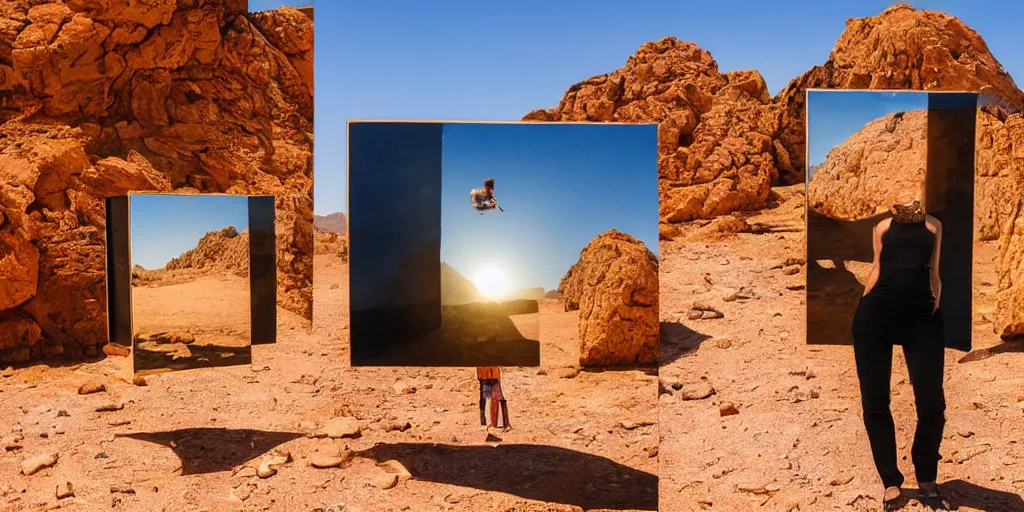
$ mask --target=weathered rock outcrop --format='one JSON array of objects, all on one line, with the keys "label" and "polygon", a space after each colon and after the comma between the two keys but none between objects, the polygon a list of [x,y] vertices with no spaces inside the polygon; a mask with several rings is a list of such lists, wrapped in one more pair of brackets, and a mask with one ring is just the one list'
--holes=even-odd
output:
[{"label": "weathered rock outcrop", "polygon": [[[993,154],[999,155],[992,160],[999,163],[989,168],[989,172],[998,172],[1000,176],[986,181],[992,190],[987,191],[986,197],[992,202],[992,211],[997,212],[999,231],[999,255],[996,263],[997,283],[997,306],[994,321],[995,332],[1003,337],[1024,336],[1024,114],[1014,114],[1006,119],[993,134]],[[979,161],[986,157],[984,150],[979,150]]]},{"label": "weathered rock outcrop", "polygon": [[903,204],[923,197],[927,159],[928,111],[917,111],[893,113],[867,123],[864,127],[830,150],[824,162],[813,173],[808,185],[809,208],[830,218],[841,220],[859,220],[887,210],[894,204]]},{"label": "weathered rock outcrop", "polygon": [[611,229],[596,237],[581,252],[579,261],[570,268],[560,287],[564,295],[563,300],[579,306],[580,365],[588,367],[607,367],[657,364],[659,354],[659,305],[658,260],[644,244],[632,236]]},{"label": "weathered rock outcrop", "polygon": [[917,10],[908,5],[901,4],[890,7],[877,16],[847,19],[847,27],[836,43],[827,61],[796,78],[774,98],[774,103],[782,112],[778,141],[789,155],[796,155],[792,163],[798,176],[804,175],[805,111],[806,90],[810,88],[845,89],[874,89],[984,92],[1015,108],[1024,107],[1024,94],[992,54],[980,35],[954,16],[935,11]]},{"label": "weathered rock outcrop", "polygon": [[104,267],[104,197],[138,191],[190,193],[269,194],[276,195],[280,305],[311,319],[313,95],[310,72],[304,65],[312,56],[312,20],[288,8],[250,16],[244,0],[218,2],[163,0],[124,2],[0,0],[0,250],[0,332],[16,332],[16,336],[0,336],[0,361],[23,361],[33,356],[88,353],[106,342]]},{"label": "weathered rock outcrop", "polygon": [[475,285],[468,279],[461,275],[456,269],[445,263],[441,263],[440,281],[441,283],[441,301],[442,305],[459,305],[479,302],[483,300],[482,296]]},{"label": "weathered rock outcrop", "polygon": [[198,242],[196,247],[171,260],[165,265],[164,270],[169,271],[191,269],[207,272],[226,271],[235,272],[247,277],[249,266],[249,231],[238,232],[232,225],[223,229],[206,233]]},{"label": "weathered rock outcrop", "polygon": [[556,109],[532,111],[523,118],[530,121],[658,123],[660,214],[662,222],[679,222],[763,207],[768,199],[771,185],[792,168],[790,155],[772,141],[779,127],[778,115],[769,107],[771,99],[764,80],[756,70],[719,73],[717,63],[708,52],[691,43],[669,38],[645,44],[617,71],[591,78],[570,87]]}]

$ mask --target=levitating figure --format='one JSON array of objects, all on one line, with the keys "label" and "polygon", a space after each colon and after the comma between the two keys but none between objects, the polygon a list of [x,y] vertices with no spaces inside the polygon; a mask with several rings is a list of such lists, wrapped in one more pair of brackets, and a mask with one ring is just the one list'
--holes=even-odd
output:
[{"label": "levitating figure", "polygon": [[503,210],[498,204],[494,196],[495,181],[493,178],[484,179],[483,188],[475,188],[470,191],[471,205],[474,209],[482,214],[486,211],[496,208],[503,212]]}]

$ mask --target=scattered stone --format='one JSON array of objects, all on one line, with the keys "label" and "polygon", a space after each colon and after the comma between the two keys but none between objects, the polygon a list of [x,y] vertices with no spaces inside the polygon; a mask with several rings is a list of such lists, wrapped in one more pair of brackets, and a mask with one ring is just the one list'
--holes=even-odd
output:
[{"label": "scattered stone", "polygon": [[853,480],[854,476],[847,476],[843,477],[836,477],[832,479],[829,483],[829,485],[834,486],[840,486],[848,484]]},{"label": "scattered stone", "polygon": [[659,448],[658,445],[654,445],[644,448],[644,450],[648,456],[652,458],[658,456],[659,452]]},{"label": "scattered stone", "polygon": [[58,484],[55,491],[55,495],[58,500],[75,497],[75,492],[73,486],[71,482],[65,482],[62,484]]},{"label": "scattered stone", "polygon": [[484,442],[491,443],[498,443],[502,442],[502,439],[492,433],[488,433],[486,437]]},{"label": "scattered stone", "polygon": [[634,430],[640,428],[654,425],[656,423],[649,421],[645,421],[633,422],[628,420],[624,420],[619,423],[619,426],[626,430]]},{"label": "scattered stone", "polygon": [[691,309],[699,311],[715,311],[715,308],[708,304],[700,301],[697,301],[692,304]]},{"label": "scattered stone", "polygon": [[15,373],[13,367],[9,366],[8,365],[0,374],[3,378],[8,378],[14,376]]},{"label": "scattered stone", "polygon": [[680,398],[683,400],[703,400],[715,394],[715,390],[711,384],[705,381],[700,381],[689,386],[684,386]]},{"label": "scattered stone", "polygon": [[701,319],[709,320],[710,319],[717,319],[724,318],[724,313],[717,311],[706,311],[706,310],[702,312]]},{"label": "scattered stone", "polygon": [[353,458],[352,452],[348,450],[336,451],[333,454],[331,451],[317,452],[310,456],[309,461],[310,465],[315,468],[322,469],[334,468],[339,467]]},{"label": "scattered stone", "polygon": [[58,457],[56,454],[42,454],[24,460],[21,464],[21,471],[25,476],[30,476],[44,469],[52,467],[57,463]]},{"label": "scattered stone", "polygon": [[965,438],[969,438],[973,436],[975,432],[968,430],[960,430],[956,433],[962,437]]},{"label": "scattered stone", "polygon": [[286,452],[281,454],[269,455],[263,458],[263,459],[256,471],[257,476],[264,479],[269,478],[277,474],[277,469],[275,466],[283,465],[291,461],[291,454]]},{"label": "scattered stone", "polygon": [[108,425],[113,427],[124,426],[131,424],[131,420],[116,420],[118,421],[113,421],[108,423]]},{"label": "scattered stone", "polygon": [[735,291],[729,291],[724,294],[722,298],[723,302],[732,302],[737,300],[738,298],[738,293]]},{"label": "scattered stone", "polygon": [[448,494],[444,499],[445,502],[451,504],[457,504],[461,502],[462,498],[453,494]]},{"label": "scattered stone", "polygon": [[798,266],[791,266],[783,269],[783,274],[786,275],[794,275],[799,273],[800,271],[800,267]]},{"label": "scattered stone", "polygon": [[101,451],[97,453],[94,457],[94,459],[107,459],[110,457],[106,453]]},{"label": "scattered stone", "polygon": [[131,350],[127,347],[111,343],[107,343],[109,344],[104,345],[102,349],[103,353],[108,356],[119,357],[127,357],[131,354]]},{"label": "scattered stone", "polygon": [[688,320],[694,320],[701,319],[703,315],[702,311],[690,309],[692,310],[688,311],[686,315]]},{"label": "scattered stone", "polygon": [[397,474],[399,481],[405,481],[413,477],[412,475],[402,463],[396,460],[388,460],[379,464],[378,466],[393,474]]},{"label": "scattered stone", "polygon": [[334,438],[357,438],[361,436],[361,428],[357,419],[350,417],[340,417],[329,420],[324,426],[322,430],[323,434],[327,437]]},{"label": "scattered stone", "polygon": [[236,472],[233,476],[243,479],[250,479],[256,476],[256,469],[249,466],[244,466]]},{"label": "scattered stone", "polygon": [[731,347],[732,345],[732,341],[726,338],[721,338],[716,341],[716,346],[721,349],[727,349]]},{"label": "scattered stone", "polygon": [[129,484],[125,483],[120,483],[118,484],[112,484],[109,489],[111,494],[137,494],[133,487]]},{"label": "scattered stone", "polygon": [[230,492],[229,499],[232,499],[236,501],[244,501],[251,497],[252,493],[254,489],[254,486],[247,483],[243,483],[234,489]]},{"label": "scattered stone", "polygon": [[404,432],[412,427],[411,422],[395,420],[388,423],[385,427],[385,432],[394,432],[392,431]]},{"label": "scattered stone", "polygon": [[719,408],[720,416],[722,417],[734,415],[738,415],[739,411],[735,405],[731,403],[727,402],[720,404]]},{"label": "scattered stone", "polygon": [[78,395],[87,395],[107,391],[104,383],[96,381],[91,381],[81,385],[78,390]]},{"label": "scattered stone", "polygon": [[110,403],[100,406],[95,409],[96,412],[112,412],[119,411],[124,409],[123,403],[116,402],[114,403]]},{"label": "scattered stone", "polygon": [[372,477],[372,484],[377,487],[383,490],[388,490],[393,488],[398,484],[399,478],[398,474],[382,472]]},{"label": "scattered stone", "polygon": [[148,384],[144,376],[140,375],[135,375],[137,376],[134,376],[132,381],[135,386],[143,387],[148,386]]},{"label": "scattered stone", "polygon": [[568,379],[572,379],[578,376],[580,372],[580,367],[564,367],[556,370],[555,375],[559,378]]},{"label": "scattered stone", "polygon": [[811,399],[816,399],[820,398],[820,392],[819,390],[815,388],[810,390],[809,395]]},{"label": "scattered stone", "polygon": [[765,494],[769,491],[766,490],[768,483],[747,482],[745,483],[741,483],[737,485],[737,489],[741,491],[750,493],[758,495]]},{"label": "scattered stone", "polygon": [[800,291],[805,289],[805,285],[799,284],[792,284],[786,286],[786,289],[792,291]]},{"label": "scattered stone", "polygon": [[417,389],[415,385],[412,384],[405,381],[399,381],[394,384],[392,388],[394,393],[399,395],[412,394],[416,393]]}]

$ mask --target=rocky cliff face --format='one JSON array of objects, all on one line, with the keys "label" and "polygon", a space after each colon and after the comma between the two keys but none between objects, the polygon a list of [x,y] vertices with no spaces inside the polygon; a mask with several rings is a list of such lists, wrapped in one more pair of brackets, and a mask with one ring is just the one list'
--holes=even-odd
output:
[{"label": "rocky cliff face", "polygon": [[310,319],[313,240],[312,197],[313,92],[312,87],[313,25],[309,17],[289,8],[249,16],[245,0],[58,1],[0,0],[0,265],[0,361],[24,361],[35,355],[76,355],[106,341],[104,269],[104,197],[138,191],[191,193],[266,194],[276,195],[280,304]]},{"label": "rocky cliff face", "polygon": [[191,269],[207,272],[224,271],[238,272],[243,275],[248,275],[249,261],[249,231],[238,232],[232,225],[221,230],[209,232],[200,239],[195,247],[168,262],[163,269],[169,271]]},{"label": "rocky cliff face", "polygon": [[928,111],[918,111],[893,113],[870,122],[843,142],[831,149],[822,165],[812,174],[807,193],[809,208],[830,218],[841,220],[860,220],[887,210],[894,204],[903,204],[915,199],[922,200],[927,158],[927,131]]}]

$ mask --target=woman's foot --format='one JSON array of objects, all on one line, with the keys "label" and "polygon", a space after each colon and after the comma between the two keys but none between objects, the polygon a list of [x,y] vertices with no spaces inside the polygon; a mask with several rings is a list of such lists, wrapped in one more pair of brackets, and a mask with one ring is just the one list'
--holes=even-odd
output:
[{"label": "woman's foot", "polygon": [[900,487],[896,486],[892,486],[886,488],[883,494],[883,505],[885,511],[892,511],[896,510],[895,503],[901,496],[902,492]]},{"label": "woman's foot", "polygon": [[937,482],[919,482],[919,488],[921,496],[925,498],[941,498],[942,496]]}]

